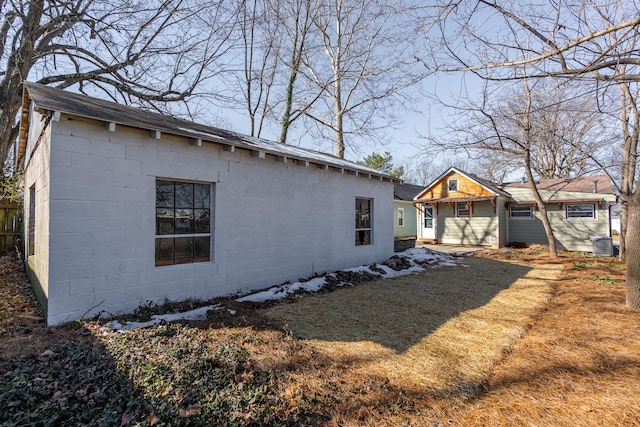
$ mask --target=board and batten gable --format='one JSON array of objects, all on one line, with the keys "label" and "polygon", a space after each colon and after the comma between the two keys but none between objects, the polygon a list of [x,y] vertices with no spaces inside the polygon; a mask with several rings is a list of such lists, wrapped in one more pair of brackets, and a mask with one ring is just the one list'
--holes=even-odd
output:
[{"label": "board and batten gable", "polygon": [[[466,176],[456,171],[453,170],[441,177],[435,182],[430,185],[425,191],[418,195],[417,199],[434,199],[460,197],[477,196],[492,196],[495,194],[477,183],[471,180]],[[449,181],[457,179],[457,188],[454,192],[449,190]]]},{"label": "board and batten gable", "polygon": [[[249,292],[315,274],[384,261],[393,255],[393,181],[306,161],[291,160],[203,141],[198,144],[191,138],[105,122],[98,119],[61,113],[52,121],[50,115],[31,110],[29,124],[45,123],[37,132],[30,128],[25,155],[25,207],[30,206],[29,189],[34,187],[35,207],[34,253],[27,257],[28,272],[46,312],[47,324],[53,325],[102,313],[112,315],[129,312],[148,302],[161,303],[167,300],[202,299]],[[210,261],[156,267],[156,180],[167,180],[208,185],[210,196]],[[371,244],[355,246],[355,198],[371,199]],[[25,225],[29,220],[26,207]]]}]

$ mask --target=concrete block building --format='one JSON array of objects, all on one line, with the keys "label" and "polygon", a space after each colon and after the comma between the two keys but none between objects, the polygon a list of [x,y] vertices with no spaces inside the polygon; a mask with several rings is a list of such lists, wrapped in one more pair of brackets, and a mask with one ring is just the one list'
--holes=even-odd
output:
[{"label": "concrete block building", "polygon": [[25,249],[28,273],[50,325],[99,314],[115,315],[133,310],[142,304],[193,298],[202,299],[247,292],[328,271],[383,261],[393,255],[393,177],[330,155],[255,138],[28,82],[25,86],[17,163],[25,175]]}]

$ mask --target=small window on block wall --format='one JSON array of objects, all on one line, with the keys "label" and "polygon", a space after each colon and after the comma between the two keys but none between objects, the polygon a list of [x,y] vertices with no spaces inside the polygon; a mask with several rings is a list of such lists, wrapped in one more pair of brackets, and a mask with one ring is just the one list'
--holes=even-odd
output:
[{"label": "small window on block wall", "polygon": [[372,241],[372,199],[360,198],[356,198],[355,208],[355,242],[356,246],[366,245],[370,245]]},{"label": "small window on block wall", "polygon": [[211,229],[211,184],[177,181],[158,179],[156,183],[156,226],[155,249],[155,266],[162,266],[210,261]]},{"label": "small window on block wall", "polygon": [[28,221],[27,252],[27,256],[31,256],[35,254],[35,232],[36,210],[36,193],[35,186],[32,186],[29,190],[29,214]]}]

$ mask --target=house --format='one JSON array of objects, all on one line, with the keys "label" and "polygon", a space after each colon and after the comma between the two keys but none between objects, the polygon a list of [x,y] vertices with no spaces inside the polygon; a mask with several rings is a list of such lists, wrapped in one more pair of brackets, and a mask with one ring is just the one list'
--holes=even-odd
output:
[{"label": "house", "polygon": [[247,292],[328,271],[383,261],[393,255],[393,185],[396,179],[383,173],[324,153],[272,142],[36,84],[25,83],[17,162],[25,176],[25,252],[28,273],[49,325],[100,314],[111,315],[130,312],[142,304],[169,300],[202,299]]},{"label": "house", "polygon": [[[499,248],[511,243],[548,244],[540,216],[527,183],[495,184],[474,175],[452,167],[439,177],[413,200],[420,206],[420,224],[417,238],[435,243],[484,246]],[[576,251],[592,251],[592,239],[597,236],[610,236],[608,206],[616,201],[607,175],[567,179],[540,180],[536,185],[547,206],[548,216],[555,235],[557,248]]]},{"label": "house", "polygon": [[415,196],[419,194],[424,188],[423,186],[403,183],[396,183],[394,186],[394,238],[399,239],[417,239],[417,209],[413,202]]}]

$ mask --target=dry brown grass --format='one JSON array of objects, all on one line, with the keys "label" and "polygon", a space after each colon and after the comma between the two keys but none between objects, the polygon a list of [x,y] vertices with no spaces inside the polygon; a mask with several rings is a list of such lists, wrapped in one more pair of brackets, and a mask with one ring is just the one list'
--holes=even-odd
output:
[{"label": "dry brown grass", "polygon": [[[431,269],[419,275],[371,283],[280,304],[266,310],[270,317],[265,319],[259,310],[229,300],[224,303],[238,311],[235,316],[219,310],[208,322],[195,323],[203,340],[213,346],[233,342],[247,350],[247,356],[259,371],[274,373],[267,385],[288,403],[279,410],[312,415],[312,425],[369,426],[411,425],[416,426],[640,426],[640,334],[640,313],[624,309],[624,266],[615,260],[564,253],[557,260],[549,260],[542,247],[489,251],[461,261],[465,266]],[[4,316],[0,326],[0,359],[8,360],[87,333],[100,325],[85,322],[85,327],[46,328],[26,295],[23,275],[0,268],[0,301]],[[271,322],[286,326],[286,334]]]},{"label": "dry brown grass", "polygon": [[615,259],[601,259],[564,253],[560,261],[564,268],[562,276],[558,282],[555,296],[525,338],[519,341],[509,356],[495,368],[488,380],[487,392],[455,415],[454,420],[457,425],[572,426],[640,426],[640,358],[638,350],[640,346],[640,313],[625,310],[624,267]]},{"label": "dry brown grass", "polygon": [[[281,304],[267,310],[269,318],[286,327],[335,362],[341,361],[351,367],[342,374],[345,385],[337,394],[344,395],[329,411],[336,425],[373,425],[412,422],[418,424],[433,422],[442,416],[436,408],[444,400],[455,405],[481,391],[491,369],[524,333],[550,297],[552,290],[551,282],[560,272],[558,266],[531,269],[529,265],[477,258],[466,258],[462,266],[433,269],[422,274],[375,282],[370,284],[306,298],[291,304]],[[379,391],[363,392],[357,386],[362,383],[384,384],[387,392],[383,399]],[[386,409],[380,402],[388,404],[391,395],[402,409]],[[325,385],[316,379],[316,392],[321,392]],[[417,403],[423,408],[407,410]]]}]

